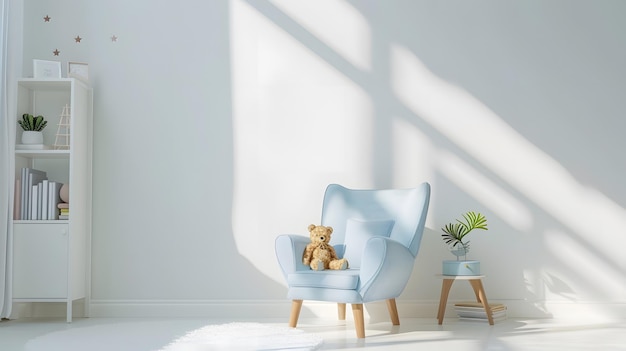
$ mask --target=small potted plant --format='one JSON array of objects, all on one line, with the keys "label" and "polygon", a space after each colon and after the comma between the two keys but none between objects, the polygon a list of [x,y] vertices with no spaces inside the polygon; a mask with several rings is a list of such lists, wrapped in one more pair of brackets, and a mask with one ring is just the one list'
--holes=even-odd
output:
[{"label": "small potted plant", "polygon": [[[442,238],[446,244],[450,245],[450,251],[458,258],[455,260],[443,260],[443,275],[476,275],[480,274],[480,262],[473,260],[467,260],[467,254],[469,251],[469,240],[465,240],[467,235],[475,229],[488,230],[486,217],[480,213],[471,211],[463,214],[463,220],[457,219],[455,223],[449,223],[442,228]],[[463,256],[463,260],[460,260],[461,256]]]},{"label": "small potted plant", "polygon": [[42,130],[46,127],[47,123],[44,117],[40,115],[35,117],[31,114],[22,114],[22,119],[18,120],[18,124],[22,127],[23,131],[21,139],[22,144],[43,144],[43,135]]}]

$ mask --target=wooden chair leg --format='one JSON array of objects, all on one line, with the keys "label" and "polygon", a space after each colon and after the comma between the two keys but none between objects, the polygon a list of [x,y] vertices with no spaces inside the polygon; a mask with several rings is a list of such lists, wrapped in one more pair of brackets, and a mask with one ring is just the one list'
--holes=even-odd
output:
[{"label": "wooden chair leg", "polygon": [[351,304],[352,307],[357,338],[365,338],[364,317],[364,315],[363,304]]},{"label": "wooden chair leg", "polygon": [[346,304],[344,303],[338,303],[338,319],[341,320],[345,320],[346,318]]},{"label": "wooden chair leg", "polygon": [[396,303],[395,299],[389,299],[386,301],[391,320],[393,325],[400,325]]},{"label": "wooden chair leg", "polygon": [[296,327],[301,309],[303,302],[303,300],[293,300],[292,303],[291,312],[289,322],[289,327],[294,328]]}]

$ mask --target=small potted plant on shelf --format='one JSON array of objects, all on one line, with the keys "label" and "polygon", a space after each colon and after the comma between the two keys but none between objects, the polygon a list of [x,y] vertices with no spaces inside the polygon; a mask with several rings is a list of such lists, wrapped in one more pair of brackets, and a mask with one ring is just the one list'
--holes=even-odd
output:
[{"label": "small potted plant on shelf", "polygon": [[[442,238],[446,244],[450,245],[450,251],[458,258],[455,260],[443,260],[443,275],[480,275],[480,262],[473,260],[467,260],[467,254],[469,251],[469,240],[465,240],[467,235],[475,229],[488,230],[486,217],[480,213],[471,211],[463,214],[463,220],[457,219],[455,223],[449,223],[442,228]],[[463,256],[463,260],[460,260],[461,256]]]},{"label": "small potted plant on shelf", "polygon": [[35,117],[31,114],[26,113],[22,115],[22,119],[18,120],[18,124],[22,127],[23,131],[21,139],[22,144],[43,144],[43,135],[42,130],[47,126],[47,122],[44,117],[40,115]]}]

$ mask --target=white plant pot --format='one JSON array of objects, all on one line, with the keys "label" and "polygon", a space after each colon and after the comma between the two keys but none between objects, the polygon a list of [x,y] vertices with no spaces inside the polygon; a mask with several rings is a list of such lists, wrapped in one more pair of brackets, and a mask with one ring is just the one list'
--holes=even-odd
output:
[{"label": "white plant pot", "polygon": [[21,138],[22,145],[23,144],[30,144],[28,145],[37,144],[43,144],[43,133],[40,131],[23,131]]}]

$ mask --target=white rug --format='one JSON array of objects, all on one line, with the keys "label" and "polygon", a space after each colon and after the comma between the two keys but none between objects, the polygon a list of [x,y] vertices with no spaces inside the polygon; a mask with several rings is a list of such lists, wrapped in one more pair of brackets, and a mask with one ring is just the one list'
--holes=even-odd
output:
[{"label": "white rug", "polygon": [[[32,329],[32,336],[22,348],[15,348],[11,350],[38,351],[162,351],[251,350],[314,350],[322,346],[322,339],[316,335],[288,327],[283,324],[239,323],[229,323],[209,325],[204,320],[170,319],[161,321],[124,319],[107,321],[93,325],[89,318],[69,324],[62,321],[36,324]],[[6,351],[1,346],[0,351]]]},{"label": "white rug", "polygon": [[192,331],[159,351],[238,350],[314,350],[322,346],[323,340],[319,337],[294,328],[282,327],[253,323],[231,323],[219,325],[210,325]]}]

